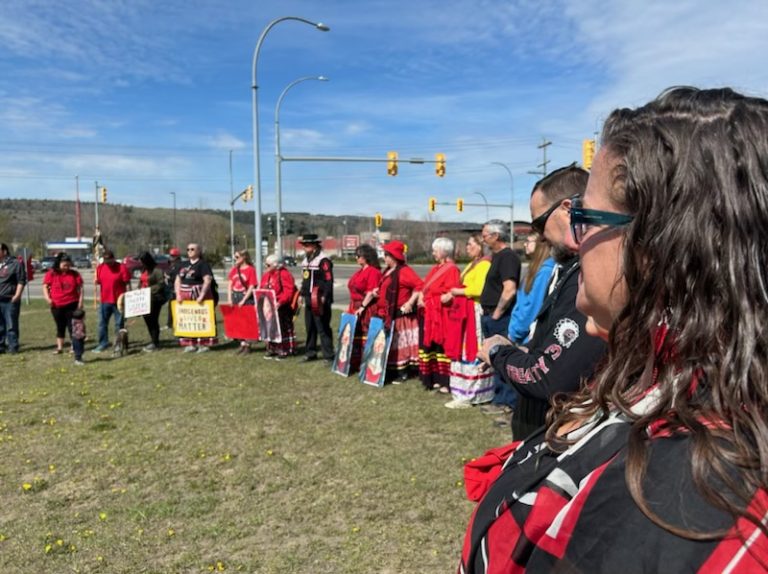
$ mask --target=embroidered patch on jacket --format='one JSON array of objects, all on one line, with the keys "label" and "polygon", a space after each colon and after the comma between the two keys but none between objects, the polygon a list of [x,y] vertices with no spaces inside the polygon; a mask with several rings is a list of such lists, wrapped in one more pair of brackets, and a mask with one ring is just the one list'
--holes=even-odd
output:
[{"label": "embroidered patch on jacket", "polygon": [[579,325],[572,319],[566,318],[559,321],[556,325],[554,332],[556,338],[562,347],[569,348],[578,337],[579,335]]}]

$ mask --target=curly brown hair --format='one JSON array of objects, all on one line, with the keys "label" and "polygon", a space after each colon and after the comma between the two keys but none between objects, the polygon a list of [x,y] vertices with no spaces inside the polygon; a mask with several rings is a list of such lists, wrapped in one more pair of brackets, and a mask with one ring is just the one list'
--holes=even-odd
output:
[{"label": "curly brown hair", "polygon": [[[613,200],[635,219],[625,229],[622,267],[629,297],[609,331],[607,359],[598,373],[577,397],[556,400],[547,437],[553,448],[562,449],[571,443],[556,435],[559,427],[617,408],[633,422],[627,443],[626,484],[638,507],[656,524],[687,539],[722,538],[723,531],[705,532],[666,522],[651,510],[642,488],[651,448],[648,424],[660,420],[670,432],[687,436],[690,442],[689,466],[697,489],[710,504],[737,517],[744,517],[768,532],[760,517],[747,508],[756,490],[768,488],[768,244],[764,237],[768,223],[768,100],[746,97],[726,88],[706,90],[682,87],[670,89],[642,108],[615,110],[605,122],[601,143],[619,163],[613,172]],[[650,411],[639,415],[630,409],[642,394],[655,384],[660,399]],[[665,325],[667,336],[653,344],[660,325]]]}]

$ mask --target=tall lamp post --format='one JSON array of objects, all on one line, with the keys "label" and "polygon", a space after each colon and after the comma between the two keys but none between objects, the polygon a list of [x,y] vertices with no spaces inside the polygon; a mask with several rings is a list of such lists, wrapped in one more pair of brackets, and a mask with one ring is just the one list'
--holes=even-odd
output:
[{"label": "tall lamp post", "polygon": [[510,233],[511,241],[513,244],[515,240],[514,225],[514,179],[512,173],[510,169],[505,163],[499,162],[491,162],[492,165],[496,165],[500,166],[506,170],[510,178],[510,194],[511,192],[510,201]]},{"label": "tall lamp post", "polygon": [[252,62],[252,105],[253,127],[253,147],[254,181],[256,189],[255,214],[255,239],[256,269],[257,277],[261,278],[262,268],[261,237],[262,233],[261,224],[261,191],[259,149],[259,124],[258,101],[257,66],[260,50],[265,37],[274,26],[283,21],[294,20],[310,25],[321,31],[327,31],[331,29],[324,24],[293,16],[285,16],[271,21],[264,29],[258,39],[254,50]]},{"label": "tall lamp post", "polygon": [[170,192],[173,198],[173,208],[172,231],[173,247],[177,247],[176,236],[176,192]]},{"label": "tall lamp post", "polygon": [[278,98],[275,109],[275,159],[276,181],[276,204],[277,208],[276,215],[276,253],[279,258],[283,256],[282,239],[282,192],[281,188],[282,184],[281,173],[282,158],[281,153],[279,119],[280,110],[283,99],[289,90],[298,84],[309,80],[328,81],[328,78],[321,76],[307,76],[296,79],[287,85]]},{"label": "tall lamp post", "polygon": [[479,192],[472,192],[475,194],[480,196],[483,200],[485,205],[486,213],[486,221],[490,220],[489,213],[489,208],[487,199],[483,193]]}]

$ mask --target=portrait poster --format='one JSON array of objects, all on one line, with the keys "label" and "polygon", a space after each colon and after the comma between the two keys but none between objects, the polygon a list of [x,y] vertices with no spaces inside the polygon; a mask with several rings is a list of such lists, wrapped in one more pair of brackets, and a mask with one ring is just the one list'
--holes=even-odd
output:
[{"label": "portrait poster", "polygon": [[337,350],[331,370],[335,373],[346,377],[349,375],[350,367],[350,361],[353,349],[353,345],[357,321],[357,315],[344,312],[341,317],[336,348]]},{"label": "portrait poster", "polygon": [[124,316],[127,318],[146,315],[150,313],[151,305],[150,287],[138,289],[124,292]]},{"label": "portrait poster", "polygon": [[269,289],[255,289],[254,294],[256,304],[257,320],[260,340],[275,343],[281,343],[282,339],[277,307],[275,292]]},{"label": "portrait poster", "polygon": [[201,304],[193,300],[187,300],[180,302],[173,300],[171,304],[173,318],[174,332],[174,336],[179,337],[190,337],[195,338],[212,337],[216,337],[216,324],[214,308],[214,302],[211,300],[206,300]]},{"label": "portrait poster", "polygon": [[225,336],[230,339],[235,340],[259,340],[259,330],[255,308],[253,305],[236,305],[220,304],[219,308],[222,314],[224,325]]},{"label": "portrait poster", "polygon": [[381,318],[372,318],[369,324],[368,333],[361,364],[359,378],[363,383],[379,387],[383,387],[386,374],[386,366],[392,338],[392,328],[388,333]]}]

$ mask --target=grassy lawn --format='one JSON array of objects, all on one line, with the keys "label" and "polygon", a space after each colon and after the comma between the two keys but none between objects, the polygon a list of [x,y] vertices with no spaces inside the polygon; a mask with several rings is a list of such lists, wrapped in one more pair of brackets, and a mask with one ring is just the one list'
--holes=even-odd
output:
[{"label": "grassy lawn", "polygon": [[[465,526],[474,506],[463,496],[462,463],[489,448],[508,442],[508,430],[496,429],[477,409],[454,411],[442,407],[446,399],[424,391],[416,380],[379,390],[330,373],[321,361],[306,365],[262,360],[262,348],[246,357],[235,356],[235,346],[224,345],[206,355],[183,355],[164,330],[167,347],[151,355],[137,350],[149,341],[142,319],[129,321],[133,352],[122,358],[86,353],[86,366],[74,367],[71,356],[53,356],[54,326],[49,312],[39,301],[21,310],[22,354],[0,357],[2,388],[0,399],[0,561],[7,573],[81,573],[262,572],[436,573],[455,572]],[[96,332],[96,312],[88,306],[89,350]]]}]

